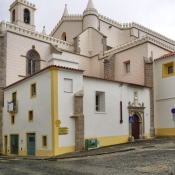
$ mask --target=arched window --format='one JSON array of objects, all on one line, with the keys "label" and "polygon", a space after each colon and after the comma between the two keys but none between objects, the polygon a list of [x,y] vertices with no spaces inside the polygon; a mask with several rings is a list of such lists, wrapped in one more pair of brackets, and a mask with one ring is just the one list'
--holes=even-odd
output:
[{"label": "arched window", "polygon": [[66,41],[66,33],[64,31],[61,37],[62,40],[65,41]]},{"label": "arched window", "polygon": [[26,75],[30,75],[40,70],[40,63],[39,59],[40,61],[40,56],[38,52],[34,49],[32,49],[28,51],[27,54],[26,69]]},{"label": "arched window", "polygon": [[15,10],[13,10],[12,13],[12,22],[15,22]]},{"label": "arched window", "polygon": [[24,9],[24,23],[30,24],[30,11],[28,9]]}]

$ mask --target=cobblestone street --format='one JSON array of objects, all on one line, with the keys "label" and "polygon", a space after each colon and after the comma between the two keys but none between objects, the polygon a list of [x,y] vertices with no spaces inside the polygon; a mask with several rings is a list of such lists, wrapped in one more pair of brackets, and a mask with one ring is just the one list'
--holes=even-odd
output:
[{"label": "cobblestone street", "polygon": [[[125,152],[121,152],[91,156],[80,157],[76,158],[62,159],[37,160],[24,160],[20,157],[2,158],[0,156],[0,175],[11,175],[15,174],[22,175],[32,174],[43,175],[51,174],[56,175],[54,174],[63,175],[94,175],[119,175],[119,174],[123,175],[127,174],[132,175],[130,174],[138,175],[136,174],[147,175],[145,174],[158,175],[164,174],[166,175],[171,174],[172,168],[175,168],[175,146],[172,140],[165,143],[154,143],[155,147],[151,146],[148,148],[140,147],[146,144],[144,142],[138,146],[135,150]],[[130,146],[129,145],[124,146]]]}]

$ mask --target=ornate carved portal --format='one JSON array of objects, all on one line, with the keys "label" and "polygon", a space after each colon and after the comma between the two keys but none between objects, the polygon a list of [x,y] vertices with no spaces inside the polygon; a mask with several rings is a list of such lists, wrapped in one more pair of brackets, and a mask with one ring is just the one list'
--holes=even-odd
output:
[{"label": "ornate carved portal", "polygon": [[[134,116],[135,114],[138,118],[139,130],[139,137],[137,138],[142,139],[147,139],[147,137],[145,135],[145,127],[144,116],[144,112],[145,106],[144,108],[144,103],[140,104],[139,102],[138,104],[138,93],[136,90],[134,93],[134,101],[133,103],[129,102],[128,103],[129,116]],[[129,141],[134,141],[134,138],[132,134],[132,127],[131,125],[133,124],[129,123]]]}]

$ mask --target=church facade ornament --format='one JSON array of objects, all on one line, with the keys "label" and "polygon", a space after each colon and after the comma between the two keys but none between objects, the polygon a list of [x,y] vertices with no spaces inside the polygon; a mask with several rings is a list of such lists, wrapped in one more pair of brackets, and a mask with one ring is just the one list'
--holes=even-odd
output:
[{"label": "church facade ornament", "polygon": [[[144,107],[144,103],[142,102],[143,103],[138,103],[138,91],[134,91],[134,102],[130,102],[129,100],[128,105],[128,112],[129,116],[137,116],[138,118],[139,135],[138,138],[141,139],[147,139],[147,137],[145,135],[145,130],[144,109],[147,107]],[[134,141],[134,138],[132,134],[132,123],[129,123],[129,136],[128,140],[130,141]]]}]

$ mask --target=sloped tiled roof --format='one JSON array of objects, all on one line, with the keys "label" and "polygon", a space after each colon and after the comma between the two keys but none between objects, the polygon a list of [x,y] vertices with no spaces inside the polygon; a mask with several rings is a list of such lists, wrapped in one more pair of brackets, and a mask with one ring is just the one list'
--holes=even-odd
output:
[{"label": "sloped tiled roof", "polygon": [[166,54],[161,57],[154,60],[154,61],[158,60],[169,57],[175,55],[175,52],[170,53]]},{"label": "sloped tiled roof", "polygon": [[4,90],[10,87],[23,81],[30,78],[31,77],[35,76],[35,75],[40,73],[48,69],[53,68],[59,68],[71,70],[75,71],[84,72],[84,70],[83,70],[72,68],[61,66],[53,65],[49,65],[51,66],[48,66],[44,68],[39,71],[32,74],[28,76],[27,76],[24,78],[14,83],[10,84],[10,85],[3,88],[3,90]]}]

